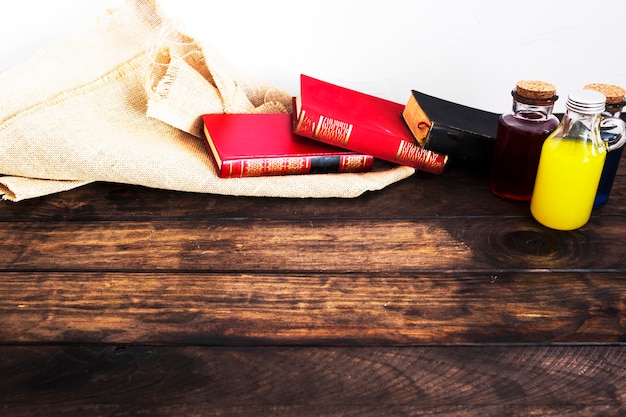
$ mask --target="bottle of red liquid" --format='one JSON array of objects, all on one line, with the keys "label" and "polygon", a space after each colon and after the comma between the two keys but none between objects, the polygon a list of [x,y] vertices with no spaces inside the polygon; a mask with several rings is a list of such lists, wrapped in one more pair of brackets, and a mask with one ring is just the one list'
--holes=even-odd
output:
[{"label": "bottle of red liquid", "polygon": [[496,195],[505,199],[524,201],[531,201],[542,146],[544,141],[548,136],[559,124],[558,118],[552,114],[554,104],[558,98],[556,94],[556,87],[552,84],[541,81],[526,80],[517,82],[516,87],[512,92],[513,100],[512,113],[502,115],[499,120],[490,179],[490,189]]}]

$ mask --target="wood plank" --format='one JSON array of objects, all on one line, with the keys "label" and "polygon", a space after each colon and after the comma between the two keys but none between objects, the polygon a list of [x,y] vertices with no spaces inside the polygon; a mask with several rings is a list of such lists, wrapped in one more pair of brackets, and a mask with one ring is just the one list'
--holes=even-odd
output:
[{"label": "wood plank", "polygon": [[[305,199],[253,198],[177,192],[120,184],[96,183],[67,192],[16,203],[0,200],[0,221],[41,220],[88,220],[147,221],[207,219],[369,219],[390,219],[394,218],[409,219],[440,217],[513,216],[530,218],[528,203],[513,202],[501,200],[490,193],[487,178],[468,173],[455,171],[441,177],[419,174],[376,192],[370,192],[354,199]],[[616,181],[608,205],[593,212],[595,216],[614,215],[626,216],[626,180],[626,167],[620,166],[621,177]]]},{"label": "wood plank", "polygon": [[338,220],[272,221],[256,220],[226,221],[216,220],[137,222],[26,222],[0,223],[0,270],[9,271],[25,270],[124,271],[179,270],[250,272],[254,271],[363,272],[468,271],[483,271],[489,275],[514,270],[594,270],[626,272],[622,244],[626,231],[626,223],[622,217],[608,217],[593,218],[587,226],[573,232],[562,232],[544,228],[530,219],[514,218],[436,218],[411,221],[344,221]]},{"label": "wood plank", "polygon": [[235,348],[100,346],[40,346],[22,347],[0,346],[0,408],[3,416],[114,415],[158,415],[162,416],[229,415],[317,416],[322,415],[404,416],[408,415],[497,416],[557,415],[562,416],[622,416],[626,410],[625,347],[589,346],[525,346],[503,349],[495,347],[353,348]]},{"label": "wood plank", "polygon": [[170,416],[175,417],[218,417],[225,416],[238,417],[263,416],[280,417],[284,416],[295,417],[341,417],[345,416],[374,417],[404,417],[408,416],[417,417],[526,417],[531,416],[554,417],[624,417],[624,407],[602,405],[564,406],[557,404],[546,406],[521,406],[517,405],[479,406],[453,406],[443,405],[435,407],[424,407],[399,404],[391,406],[369,406],[336,404],[330,405],[308,405],[284,406],[268,404],[239,406],[235,405],[215,406],[202,400],[187,403],[170,405],[157,403],[138,405],[134,403],[120,404],[101,403],[95,404],[55,404],[51,406],[46,404],[43,413],[38,405],[31,405],[6,408],[4,416],[9,417],[79,415],[99,416],[162,417]]},{"label": "wood plank", "polygon": [[626,343],[626,287],[623,273],[546,273],[507,273],[495,277],[481,273],[428,273],[377,275],[364,273],[348,275],[324,274],[243,274],[231,275],[175,272],[165,273],[4,273],[0,290],[1,344],[31,343],[108,343],[173,345],[177,344],[263,346],[267,345],[372,346],[562,343]]},{"label": "wood plank", "polygon": [[[307,199],[251,198],[165,191],[118,184],[93,184],[65,193],[17,203],[0,202],[0,220],[66,219],[71,220],[103,220],[114,219],[137,220],[194,219],[199,217],[218,218],[366,218],[374,216],[382,218],[435,215],[444,207],[464,213],[478,215],[499,210],[510,211],[510,207],[490,194],[484,180],[478,182],[470,177],[451,182],[426,176],[416,176],[385,188],[383,192],[372,192],[353,199]],[[478,194],[477,199],[460,199],[456,197],[462,191],[468,195],[469,190]],[[406,204],[397,204],[400,200]]]}]

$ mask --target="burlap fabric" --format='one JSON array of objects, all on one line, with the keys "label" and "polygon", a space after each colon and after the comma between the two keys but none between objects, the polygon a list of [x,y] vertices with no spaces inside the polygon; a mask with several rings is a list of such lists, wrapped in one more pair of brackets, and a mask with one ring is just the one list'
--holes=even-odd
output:
[{"label": "burlap fabric", "polygon": [[72,35],[52,44],[22,64],[0,75],[0,191],[5,199],[16,201],[64,191],[96,181],[118,182],[179,191],[249,196],[302,197],[355,197],[369,190],[378,190],[415,173],[412,168],[377,163],[372,173],[307,175],[234,179],[219,179],[201,138],[201,113],[289,112],[291,96],[264,83],[242,76],[227,65],[214,51],[175,29],[152,0],[130,0],[116,9],[108,11],[95,21],[77,29]]}]

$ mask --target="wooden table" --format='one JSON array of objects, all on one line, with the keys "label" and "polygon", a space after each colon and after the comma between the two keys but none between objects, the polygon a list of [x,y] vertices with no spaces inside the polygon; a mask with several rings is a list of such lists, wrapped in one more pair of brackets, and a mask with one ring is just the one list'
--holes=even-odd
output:
[{"label": "wooden table", "polygon": [[356,199],[280,199],[201,195],[115,184],[95,184],[64,193],[18,203],[0,202],[1,268],[0,303],[0,416],[367,416],[626,416],[626,167],[623,163],[610,200],[580,231],[560,232],[541,227],[530,217],[528,204],[502,201],[490,194],[486,176],[454,169],[440,177],[421,174]]}]

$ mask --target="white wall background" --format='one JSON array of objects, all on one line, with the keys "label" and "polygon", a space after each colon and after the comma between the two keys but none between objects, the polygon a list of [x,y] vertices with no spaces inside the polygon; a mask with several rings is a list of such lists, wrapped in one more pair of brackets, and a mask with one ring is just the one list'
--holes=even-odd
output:
[{"label": "white wall background", "polygon": [[[495,112],[509,112],[511,100],[509,92],[518,79],[540,79],[556,84],[561,98],[556,109],[561,112],[567,93],[589,82],[606,82],[626,86],[626,47],[623,41],[626,24],[626,2],[622,0],[526,0],[522,2],[479,0],[439,0],[435,1],[403,0],[360,1],[354,0],[315,0],[304,2],[293,0],[160,0],[160,5],[169,16],[177,19],[188,34],[219,50],[232,65],[256,77],[272,83],[294,95],[298,94],[298,76],[303,73],[404,104],[413,89],[449,100]],[[0,18],[0,72],[26,59],[39,48],[64,35],[125,0],[23,0],[16,2],[2,0]]]}]

